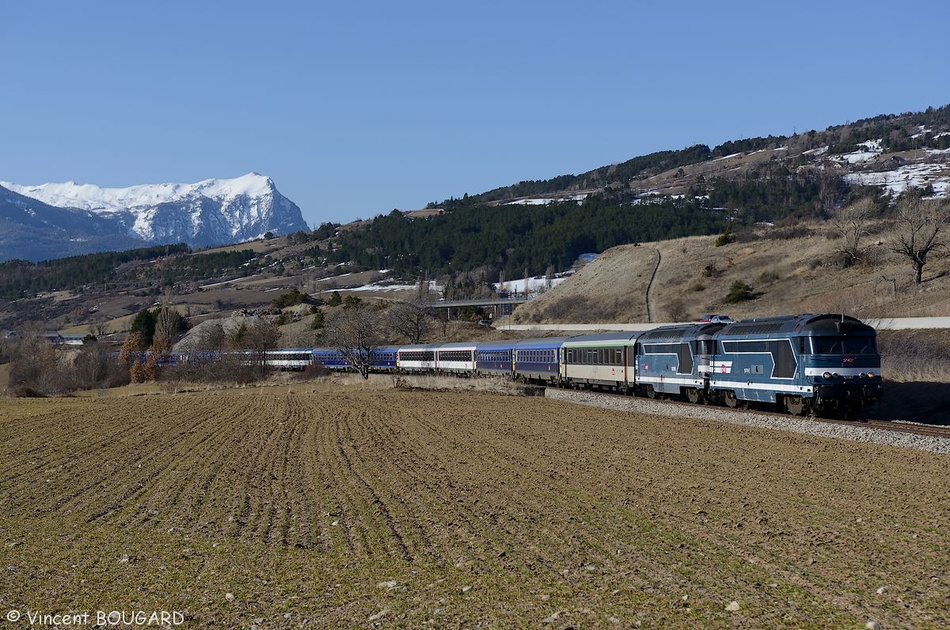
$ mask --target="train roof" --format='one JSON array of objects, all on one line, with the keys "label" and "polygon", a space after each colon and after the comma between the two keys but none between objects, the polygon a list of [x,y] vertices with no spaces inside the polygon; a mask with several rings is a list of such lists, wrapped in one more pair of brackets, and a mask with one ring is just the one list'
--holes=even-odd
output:
[{"label": "train roof", "polygon": [[874,329],[870,326],[853,317],[840,314],[804,314],[800,315],[746,319],[728,325],[717,334],[718,338],[737,336],[748,337],[748,336],[797,333],[808,334],[851,334],[855,333],[864,334],[874,334]]},{"label": "train roof", "polygon": [[716,333],[725,327],[734,324],[726,324],[725,323],[706,323],[686,324],[660,327],[643,333],[638,340],[642,342],[669,341],[677,341],[685,338],[690,339],[704,335],[711,335]]},{"label": "train roof", "polygon": [[477,350],[481,351],[504,350],[513,349],[518,341],[516,340],[506,340],[502,341],[497,341],[479,342],[476,344]]},{"label": "train roof", "polygon": [[553,347],[558,348],[570,337],[554,337],[550,338],[541,338],[520,340],[514,345],[519,349],[530,348],[549,348]]},{"label": "train roof", "polygon": [[612,342],[620,344],[635,341],[643,334],[640,332],[618,332],[602,333],[572,336],[566,339],[563,346],[584,346],[601,345]]},{"label": "train roof", "polygon": [[435,347],[439,350],[464,349],[469,349],[474,350],[477,344],[474,342],[453,342],[451,343],[440,344]]},{"label": "train roof", "polygon": [[415,344],[411,345],[399,346],[396,350],[400,352],[417,351],[421,351],[434,350],[439,347],[439,344]]}]

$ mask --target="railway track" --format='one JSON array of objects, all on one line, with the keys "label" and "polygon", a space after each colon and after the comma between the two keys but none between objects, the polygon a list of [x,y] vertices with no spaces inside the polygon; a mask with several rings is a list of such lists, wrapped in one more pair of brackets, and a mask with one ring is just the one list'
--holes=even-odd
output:
[{"label": "railway track", "polygon": [[[888,431],[907,434],[950,439],[950,426],[925,424],[903,421],[872,419],[849,420],[837,418],[825,418],[814,416],[792,416],[767,407],[753,408],[747,407],[729,408],[717,405],[701,405],[673,399],[652,399],[633,397],[618,393],[588,390],[581,390],[588,394],[626,400],[649,400],[672,408],[717,410],[737,414],[759,415],[766,414],[779,419],[783,418],[812,421],[816,423],[838,425],[861,428],[878,431]],[[563,390],[567,391],[580,391],[578,390]]]}]

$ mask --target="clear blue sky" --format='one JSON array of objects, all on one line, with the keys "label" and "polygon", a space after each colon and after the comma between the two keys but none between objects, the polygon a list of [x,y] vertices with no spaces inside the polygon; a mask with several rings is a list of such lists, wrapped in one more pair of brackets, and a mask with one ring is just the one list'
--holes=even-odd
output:
[{"label": "clear blue sky", "polygon": [[581,172],[650,152],[759,135],[800,133],[879,114],[921,110],[950,103],[950,4],[944,0],[780,2],[579,0],[276,2],[220,1],[90,2],[5,2],[0,17],[0,179],[23,184],[68,181],[112,186],[236,177],[253,170],[273,177],[279,190],[300,206],[308,223],[343,222],[527,180]]}]

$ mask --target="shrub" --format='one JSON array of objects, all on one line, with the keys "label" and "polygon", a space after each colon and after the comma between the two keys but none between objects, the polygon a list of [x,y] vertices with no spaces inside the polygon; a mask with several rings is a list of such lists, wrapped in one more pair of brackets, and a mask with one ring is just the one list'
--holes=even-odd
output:
[{"label": "shrub", "polygon": [[309,296],[295,288],[290,291],[291,292],[283,293],[272,301],[272,305],[276,308],[281,309],[310,301]]},{"label": "shrub", "polygon": [[734,242],[734,236],[730,228],[727,227],[725,231],[717,237],[715,244],[716,247],[720,247]]},{"label": "shrub", "polygon": [[751,286],[744,282],[740,281],[735,281],[730,288],[729,292],[724,299],[725,304],[734,304],[739,302],[752,300],[756,297]]},{"label": "shrub", "polygon": [[765,284],[771,284],[775,282],[780,279],[779,274],[772,270],[767,270],[760,273],[759,278],[759,282]]}]

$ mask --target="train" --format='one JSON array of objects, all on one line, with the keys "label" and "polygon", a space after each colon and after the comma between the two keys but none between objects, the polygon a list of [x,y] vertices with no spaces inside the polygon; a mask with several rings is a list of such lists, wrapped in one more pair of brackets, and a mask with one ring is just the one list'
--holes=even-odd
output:
[{"label": "train", "polygon": [[[851,415],[880,401],[883,391],[880,360],[874,328],[848,315],[827,313],[670,325],[642,332],[619,332],[501,341],[389,346],[374,348],[368,359],[370,371],[379,373],[446,374],[461,376],[503,376],[520,381],[556,387],[599,390],[656,398],[678,398],[694,403],[716,404],[732,408],[757,404],[768,404],[793,415]],[[318,365],[335,372],[354,368],[341,350],[325,348],[287,348],[267,351],[265,361],[270,367],[288,370]]]}]

